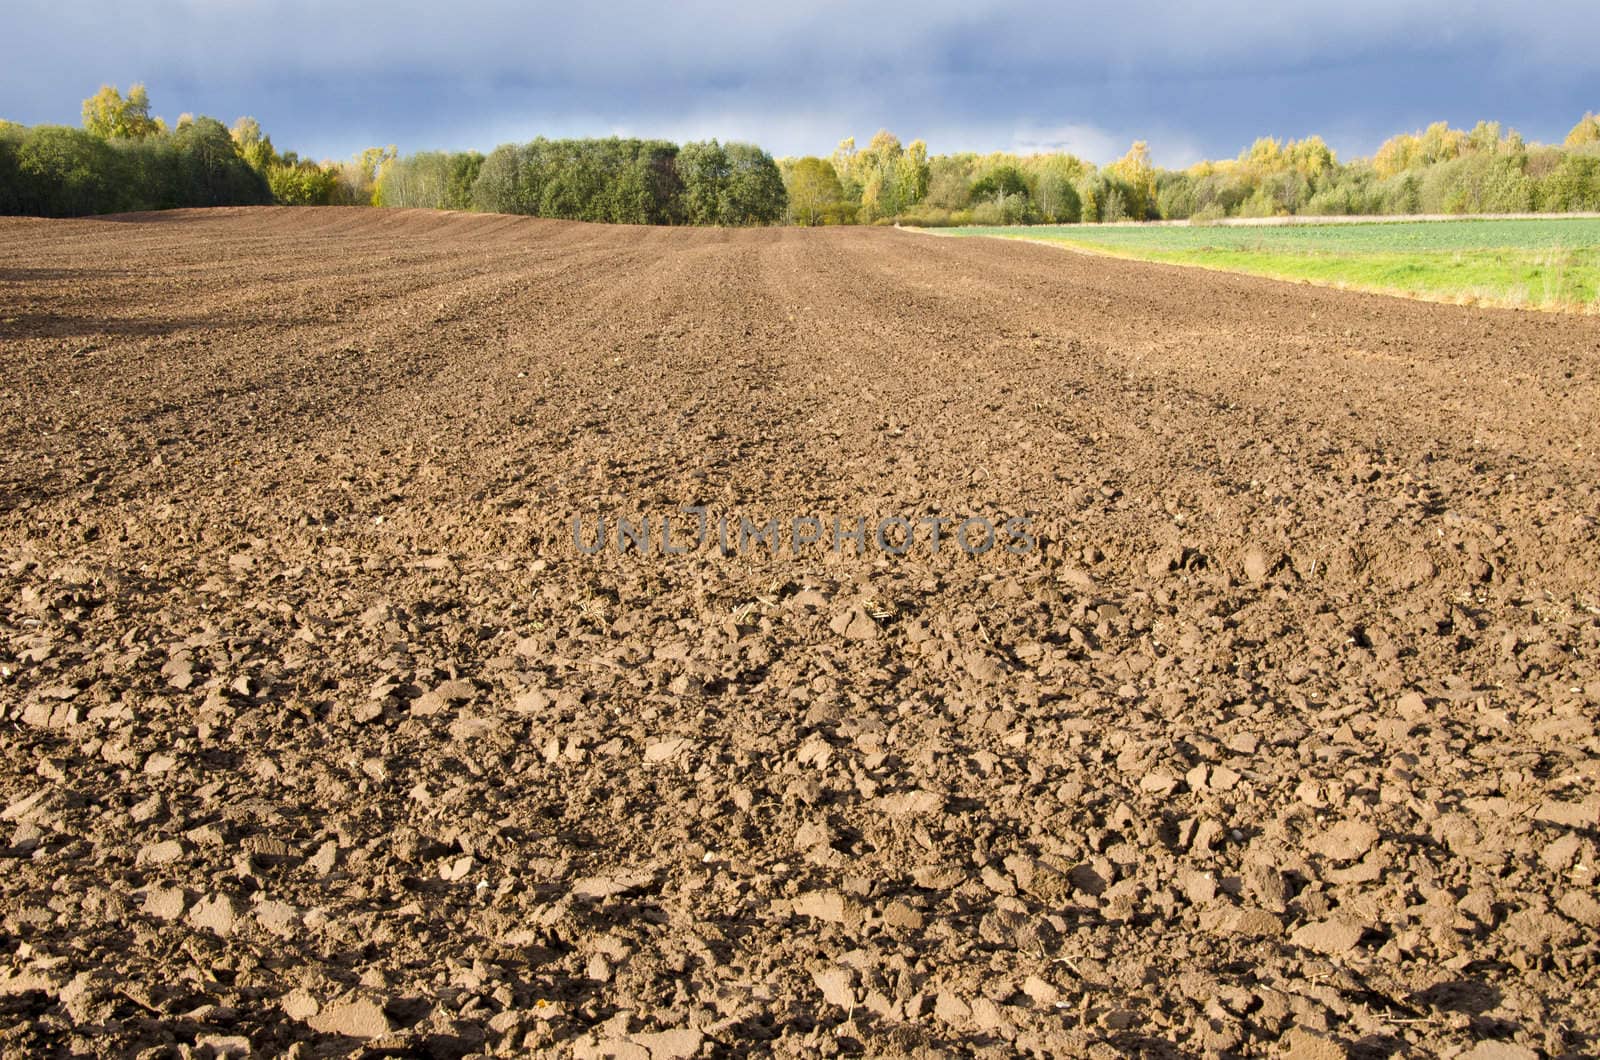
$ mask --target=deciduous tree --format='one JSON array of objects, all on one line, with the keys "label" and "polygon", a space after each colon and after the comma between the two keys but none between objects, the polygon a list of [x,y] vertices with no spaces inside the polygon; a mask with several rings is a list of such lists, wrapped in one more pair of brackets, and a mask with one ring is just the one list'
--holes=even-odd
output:
[{"label": "deciduous tree", "polygon": [[1586,113],[1567,135],[1564,142],[1567,147],[1581,147],[1589,144],[1600,143],[1600,117],[1591,112]]},{"label": "deciduous tree", "polygon": [[282,161],[278,157],[269,137],[265,136],[258,121],[252,117],[240,117],[229,131],[236,148],[240,155],[252,168],[264,173],[275,163]]},{"label": "deciduous tree", "polygon": [[143,84],[134,83],[125,99],[114,85],[103,85],[97,93],[83,102],[82,114],[84,129],[103,139],[141,139],[165,130],[160,120],[150,116],[148,95]]},{"label": "deciduous tree", "polygon": [[798,225],[813,226],[823,223],[830,209],[843,199],[843,189],[836,172],[829,161],[815,156],[798,159],[790,168],[786,184],[791,219]]},{"label": "deciduous tree", "polygon": [[[1150,209],[1155,200],[1155,169],[1150,156],[1148,145],[1145,141],[1135,141],[1127,152],[1121,159],[1107,167],[1108,174],[1120,180],[1122,187],[1117,188],[1122,200],[1122,206],[1128,219],[1144,221],[1150,214]],[[1268,141],[1275,146],[1277,141]]]}]

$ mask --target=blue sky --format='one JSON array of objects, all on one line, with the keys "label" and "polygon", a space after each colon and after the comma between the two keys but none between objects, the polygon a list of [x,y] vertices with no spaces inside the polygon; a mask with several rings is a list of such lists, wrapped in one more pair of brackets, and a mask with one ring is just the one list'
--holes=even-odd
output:
[{"label": "blue sky", "polygon": [[397,143],[403,151],[490,147],[539,135],[634,135],[755,140],[777,154],[828,153],[844,135],[864,140],[882,126],[934,150],[1067,149],[1096,161],[1113,159],[1135,138],[1148,139],[1157,161],[1168,166],[1235,154],[1257,135],[1323,135],[1343,155],[1368,153],[1386,136],[1442,119],[1458,125],[1496,118],[1534,140],[1559,140],[1585,110],[1600,110],[1600,0],[1532,0],[1516,5],[1469,0],[1344,0],[1335,4],[1128,1],[1087,5],[960,2],[792,3],[771,7],[721,0],[549,4],[491,0],[390,0],[382,4],[311,0],[143,0],[139,3],[7,0],[1,17],[0,118],[78,124],[80,102],[102,83],[146,82],[156,113],[257,117],[279,147],[315,157],[344,157],[367,145]]}]

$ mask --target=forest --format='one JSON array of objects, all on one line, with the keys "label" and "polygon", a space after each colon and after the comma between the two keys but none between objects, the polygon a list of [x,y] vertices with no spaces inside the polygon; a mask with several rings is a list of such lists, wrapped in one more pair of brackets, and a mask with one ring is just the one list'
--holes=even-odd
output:
[{"label": "forest", "polygon": [[879,132],[864,147],[846,138],[831,155],[776,159],[754,144],[626,139],[541,139],[479,151],[400,154],[394,146],[369,148],[347,160],[319,162],[278,150],[253,117],[226,126],[212,118],[183,115],[171,126],[151,114],[147,91],[135,84],[126,96],[110,85],[83,102],[83,128],[0,122],[0,214],[71,216],[210,205],[364,205],[468,210],[616,223],[665,225],[898,224],[929,226],[1091,223],[1285,216],[1550,213],[1600,211],[1600,117],[1586,113],[1558,146],[1534,143],[1492,121],[1461,130],[1442,122],[1388,139],[1370,156],[1343,160],[1319,137],[1258,139],[1236,157],[1170,170],[1156,164],[1145,141],[1135,142],[1122,158],[1101,166],[1065,153],[930,154],[926,143]]}]

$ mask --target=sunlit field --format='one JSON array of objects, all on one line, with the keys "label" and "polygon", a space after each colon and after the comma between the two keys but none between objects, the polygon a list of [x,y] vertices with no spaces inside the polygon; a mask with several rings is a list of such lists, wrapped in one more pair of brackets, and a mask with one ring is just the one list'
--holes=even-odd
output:
[{"label": "sunlit field", "polygon": [[1600,312],[1600,218],[1550,218],[1533,220],[1466,219],[1462,220],[1255,227],[1193,226],[1035,226],[969,227],[950,230],[948,234],[1038,240],[1105,254],[1456,302]]}]

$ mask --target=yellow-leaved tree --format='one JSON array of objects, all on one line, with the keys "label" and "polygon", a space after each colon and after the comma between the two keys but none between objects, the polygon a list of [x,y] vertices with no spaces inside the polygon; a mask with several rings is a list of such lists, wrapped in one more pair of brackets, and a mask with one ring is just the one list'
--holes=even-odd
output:
[{"label": "yellow-leaved tree", "polygon": [[1155,170],[1146,141],[1135,141],[1125,155],[1106,169],[1129,186],[1128,200],[1125,205],[1126,215],[1132,220],[1144,220],[1155,200]]},{"label": "yellow-leaved tree", "polygon": [[1565,139],[1565,145],[1569,147],[1577,147],[1593,143],[1600,143],[1600,117],[1593,113],[1585,113],[1582,119],[1574,126]]},{"label": "yellow-leaved tree", "polygon": [[230,129],[230,135],[240,155],[253,169],[265,173],[271,165],[279,160],[270,138],[263,133],[258,121],[252,117],[240,117]]},{"label": "yellow-leaved tree", "polygon": [[83,102],[82,115],[84,128],[92,134],[105,139],[141,139],[165,130],[162,120],[150,116],[148,94],[143,84],[134,83],[125,99],[114,85],[103,85],[97,93]]},{"label": "yellow-leaved tree", "polygon": [[785,172],[789,212],[795,223],[805,226],[815,226],[824,222],[830,210],[836,208],[843,197],[842,186],[832,165],[828,160],[816,157],[806,157],[798,160]]}]

